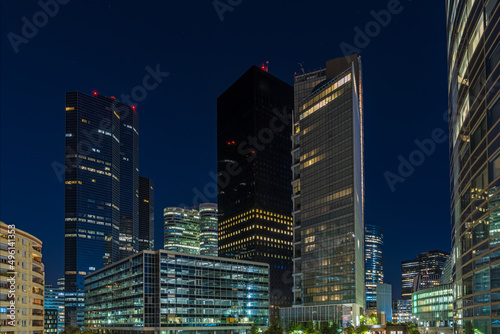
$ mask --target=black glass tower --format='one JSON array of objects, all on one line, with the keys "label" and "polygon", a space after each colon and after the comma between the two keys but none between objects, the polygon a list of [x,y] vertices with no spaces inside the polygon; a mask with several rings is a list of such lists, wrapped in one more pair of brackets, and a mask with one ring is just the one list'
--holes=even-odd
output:
[{"label": "black glass tower", "polygon": [[277,308],[292,306],[292,240],[291,161],[290,157],[291,137],[291,113],[293,105],[293,88],[262,69],[253,66],[217,99],[218,193],[219,217],[219,256],[270,263],[270,304],[271,316],[278,315]]},{"label": "black glass tower", "polygon": [[[95,94],[91,96],[77,92],[67,92],[66,97],[65,214],[65,286],[66,326],[79,327],[83,326],[84,288],[84,276],[120,259],[120,235],[121,223],[125,225],[123,231],[133,231],[138,226],[133,217],[138,217],[137,178],[137,144],[138,140],[137,123],[137,114],[132,107],[120,103],[116,99]],[[130,218],[132,228],[128,230],[126,218]]]},{"label": "black glass tower", "polygon": [[139,231],[138,235],[139,243],[139,251],[148,250],[154,250],[154,184],[149,178],[139,177]]},{"label": "black glass tower", "polygon": [[120,140],[120,237],[120,260],[138,252],[139,246],[138,236],[139,232],[139,174],[138,156],[139,152],[138,145],[138,119],[137,115],[134,111],[129,117],[121,117]]}]

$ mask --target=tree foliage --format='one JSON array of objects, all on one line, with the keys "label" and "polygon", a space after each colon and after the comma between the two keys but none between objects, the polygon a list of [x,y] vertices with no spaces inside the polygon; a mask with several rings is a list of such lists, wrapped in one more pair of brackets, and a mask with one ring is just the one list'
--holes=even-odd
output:
[{"label": "tree foliage", "polygon": [[266,334],[283,334],[283,330],[280,324],[279,319],[280,318],[276,317],[271,321],[271,324],[268,329],[267,328]]}]

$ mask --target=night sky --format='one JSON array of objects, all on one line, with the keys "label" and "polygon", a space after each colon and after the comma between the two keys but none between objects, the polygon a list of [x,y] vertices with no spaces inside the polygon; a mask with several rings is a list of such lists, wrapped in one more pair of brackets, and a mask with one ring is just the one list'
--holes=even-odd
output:
[{"label": "night sky", "polygon": [[[433,130],[441,129],[447,137],[448,125],[442,118],[447,108],[447,91],[445,1],[402,0],[390,22],[376,32],[371,11],[379,11],[395,5],[397,0],[274,1],[256,0],[220,0],[218,4],[237,4],[222,14],[221,20],[211,1],[194,1],[62,0],[57,13],[44,22],[37,1],[1,1],[1,196],[0,219],[42,239],[47,283],[54,283],[64,272],[64,183],[53,167],[64,164],[65,92],[76,90],[90,94],[95,90],[103,95],[119,97],[137,90],[147,73],[146,67],[169,73],[142,101],[136,101],[140,125],[140,175],[151,178],[155,182],[156,244],[162,246],[162,207],[183,204],[192,205],[196,189],[202,191],[206,185],[213,196],[211,174],[216,171],[216,98],[251,66],[270,61],[268,72],[292,85],[294,72],[299,72],[301,62],[306,72],[324,67],[326,60],[342,56],[347,44],[359,49],[363,62],[365,117],[365,164],[366,198],[365,223],[379,225],[385,230],[385,281],[393,284],[394,297],[400,297],[400,262],[432,248],[450,251],[448,141],[437,143],[426,159],[391,190],[384,175],[387,170],[397,176],[400,156],[406,159],[411,155],[420,163],[415,140],[431,140]],[[21,43],[17,40],[17,54],[8,36],[22,36],[23,16],[31,23],[34,15],[40,27]],[[373,37],[369,40],[355,40],[355,27],[364,31],[367,24]]]}]

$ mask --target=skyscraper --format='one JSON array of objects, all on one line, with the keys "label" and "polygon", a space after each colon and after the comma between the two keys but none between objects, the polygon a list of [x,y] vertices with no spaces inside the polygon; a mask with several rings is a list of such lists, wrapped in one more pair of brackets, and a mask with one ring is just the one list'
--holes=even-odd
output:
[{"label": "skyscraper", "polygon": [[378,283],[383,283],[384,279],[383,268],[383,229],[374,225],[365,225],[365,273],[366,295],[366,310],[376,310],[377,306],[377,298],[376,289]]},{"label": "skyscraper", "polygon": [[154,250],[154,184],[149,178],[139,177],[139,228],[138,233],[139,251],[146,250]]},{"label": "skyscraper", "polygon": [[377,301],[377,314],[380,320],[381,325],[387,322],[392,322],[393,315],[392,302],[392,285],[384,283],[378,283],[376,287]]},{"label": "skyscraper", "polygon": [[[446,262],[449,257],[449,253],[437,250],[420,253],[415,259],[403,261],[401,262],[402,282],[402,298],[406,300],[411,299],[411,294],[418,290],[419,283],[424,279],[423,283],[428,285],[432,283],[429,278],[438,284]],[[427,276],[419,279],[419,275]]]},{"label": "skyscraper", "polygon": [[498,137],[500,126],[499,76],[500,48],[499,31],[500,13],[498,0],[479,1],[465,0],[446,0],[447,19],[449,132],[450,138],[451,217],[453,254],[456,259],[454,272],[455,284],[455,321],[457,333],[476,333],[499,334],[500,330],[499,294],[495,289],[500,288],[500,210],[500,181],[500,141]]},{"label": "skyscraper", "polygon": [[217,204],[211,203],[204,203],[199,205],[200,227],[200,254],[205,255],[218,256],[218,211]]},{"label": "skyscraper", "polygon": [[198,210],[175,207],[166,207],[164,210],[164,249],[167,250],[192,254],[200,254],[200,219]]},{"label": "skyscraper", "polygon": [[125,117],[120,116],[120,180],[120,233],[119,237],[120,243],[120,260],[138,252],[139,246],[138,236],[139,232],[139,159],[138,139],[139,135],[138,130],[138,116],[134,109]]},{"label": "skyscraper", "polygon": [[291,140],[291,112],[293,105],[293,89],[287,84],[271,75],[265,70],[253,66],[245,73],[217,99],[217,140],[218,156],[219,256],[268,263],[270,267],[270,303],[271,317],[277,316],[277,308],[292,305],[292,218],[290,154]]},{"label": "skyscraper", "polygon": [[[327,61],[325,69],[295,76],[295,98],[293,146],[292,150],[293,166],[294,277],[295,308],[281,310],[281,319],[286,323],[311,320],[352,322],[357,325],[365,303],[364,236],[363,107],[363,95],[360,58],[356,55]],[[315,311],[323,318],[299,318],[304,314],[313,314]]]},{"label": "skyscraper", "polygon": [[66,326],[83,327],[83,311],[84,301],[83,288],[85,275],[115,261],[120,258],[120,249],[124,250],[135,247],[137,220],[137,169],[137,114],[133,108],[123,104],[112,98],[95,94],[91,96],[77,92],[67,92],[66,97],[66,149],[65,192],[65,274]]}]

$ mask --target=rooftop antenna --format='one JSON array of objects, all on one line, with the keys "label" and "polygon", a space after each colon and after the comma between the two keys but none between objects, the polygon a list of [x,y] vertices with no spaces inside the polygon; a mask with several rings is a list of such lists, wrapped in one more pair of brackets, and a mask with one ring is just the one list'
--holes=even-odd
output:
[{"label": "rooftop antenna", "polygon": [[300,65],[302,73],[305,74],[305,69],[304,71],[303,63],[297,63]]}]

